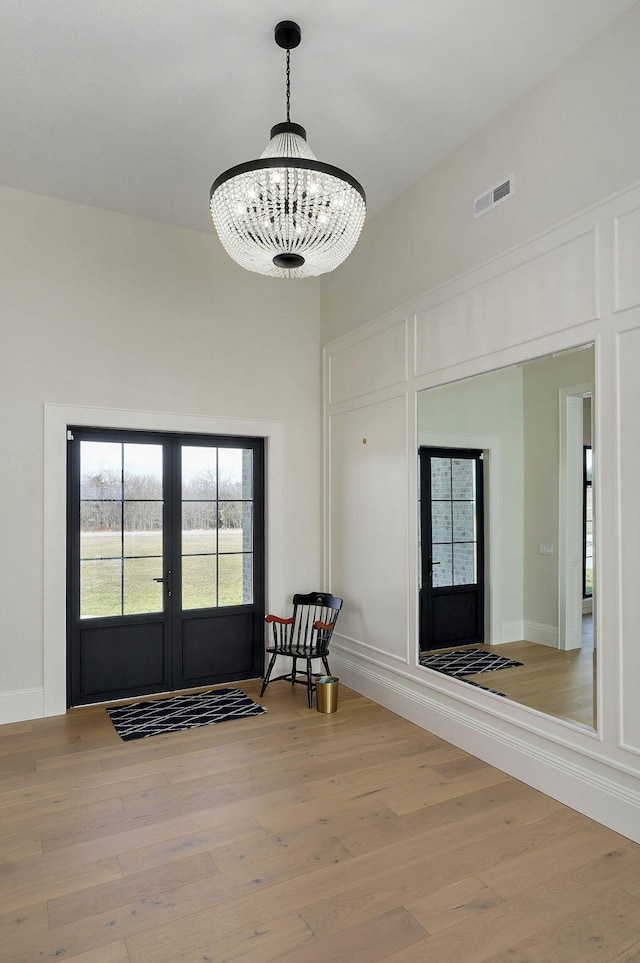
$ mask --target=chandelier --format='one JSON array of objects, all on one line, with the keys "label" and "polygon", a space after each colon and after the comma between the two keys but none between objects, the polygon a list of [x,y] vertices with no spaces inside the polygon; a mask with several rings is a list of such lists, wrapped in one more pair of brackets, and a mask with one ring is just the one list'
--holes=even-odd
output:
[{"label": "chandelier", "polygon": [[245,269],[274,277],[300,278],[319,275],[333,270],[350,254],[360,234],[366,213],[366,198],[364,190],[357,180],[337,167],[318,161],[307,144],[305,128],[290,121],[290,51],[300,44],[301,28],[293,21],[282,21],[275,28],[275,42],[286,51],[286,122],[275,125],[270,131],[270,142],[259,159],[234,166],[215,179],[210,192],[211,215],[222,245],[230,256]]}]

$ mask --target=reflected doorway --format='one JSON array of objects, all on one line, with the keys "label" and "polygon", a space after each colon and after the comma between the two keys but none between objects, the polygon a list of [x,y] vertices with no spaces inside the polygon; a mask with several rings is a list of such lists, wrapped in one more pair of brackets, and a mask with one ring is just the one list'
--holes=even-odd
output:
[{"label": "reflected doorway", "polygon": [[421,550],[420,621],[420,650],[427,651],[457,645],[476,645],[484,642],[484,535],[483,452],[479,450],[440,448],[421,446],[419,450]]}]

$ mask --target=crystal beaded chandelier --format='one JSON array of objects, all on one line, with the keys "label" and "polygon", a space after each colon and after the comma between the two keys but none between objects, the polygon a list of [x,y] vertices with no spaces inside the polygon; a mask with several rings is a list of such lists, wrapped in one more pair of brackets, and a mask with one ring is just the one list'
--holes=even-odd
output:
[{"label": "crystal beaded chandelier", "polygon": [[269,144],[259,159],[232,167],[215,179],[210,191],[210,207],[213,221],[222,244],[229,255],[245,269],[274,277],[300,278],[319,275],[333,270],[351,253],[361,231],[366,211],[366,194],[357,180],[337,167],[318,161],[306,143],[306,130],[290,120],[290,51],[299,45],[301,37],[300,26],[292,21],[282,21],[275,28],[275,42],[286,51],[286,95],[287,121],[271,128]]}]

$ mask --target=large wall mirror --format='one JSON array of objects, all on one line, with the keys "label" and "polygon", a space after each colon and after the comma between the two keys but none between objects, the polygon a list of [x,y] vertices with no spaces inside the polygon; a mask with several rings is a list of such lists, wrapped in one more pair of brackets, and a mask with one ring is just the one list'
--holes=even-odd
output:
[{"label": "large wall mirror", "polygon": [[595,475],[593,407],[594,387],[594,345],[590,344],[419,392],[418,419],[421,566],[419,635],[420,663],[482,687],[532,709],[596,729],[596,661],[593,515]]}]

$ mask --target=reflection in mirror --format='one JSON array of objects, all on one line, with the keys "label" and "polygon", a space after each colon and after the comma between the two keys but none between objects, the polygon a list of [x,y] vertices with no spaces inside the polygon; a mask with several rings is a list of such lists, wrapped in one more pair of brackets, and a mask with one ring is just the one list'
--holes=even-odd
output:
[{"label": "reflection in mirror", "polygon": [[596,728],[596,642],[594,632],[594,488],[597,483],[592,408],[594,389],[594,348],[591,344],[420,392],[418,405],[420,522],[420,662],[539,711]]}]

